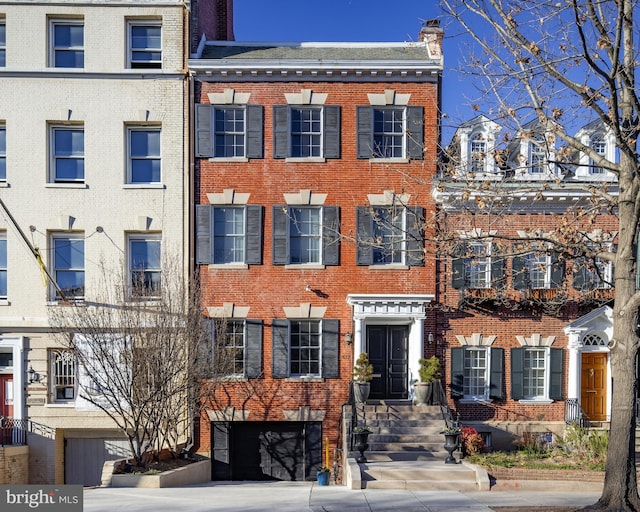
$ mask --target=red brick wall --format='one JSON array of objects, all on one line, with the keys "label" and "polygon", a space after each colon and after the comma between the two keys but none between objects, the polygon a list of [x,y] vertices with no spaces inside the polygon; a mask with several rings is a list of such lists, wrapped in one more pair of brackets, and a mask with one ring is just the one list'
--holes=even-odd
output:
[{"label": "red brick wall", "polygon": [[[436,128],[437,89],[435,84],[405,84],[401,83],[361,84],[315,82],[311,83],[200,84],[200,103],[209,103],[206,93],[232,88],[239,92],[251,92],[249,104],[264,105],[264,158],[243,162],[213,162],[203,159],[197,162],[196,173],[199,177],[196,198],[198,202],[208,204],[206,193],[220,193],[229,187],[240,193],[251,193],[249,203],[265,207],[263,230],[263,265],[252,265],[246,270],[210,269],[201,267],[204,306],[220,307],[225,301],[240,306],[250,306],[249,318],[264,319],[263,358],[264,378],[240,383],[230,383],[219,388],[213,409],[229,406],[252,411],[249,420],[283,420],[283,410],[295,410],[302,406],[326,412],[322,436],[329,436],[332,447],[337,446],[340,407],[348,398],[348,384],[353,363],[353,347],[344,343],[344,333],[353,331],[351,307],[346,302],[347,294],[435,294],[435,260],[428,257],[425,267],[400,270],[374,270],[356,265],[354,237],[356,207],[368,204],[367,194],[381,194],[386,190],[411,194],[410,205],[420,205],[432,213],[431,178],[435,174],[437,133]],[[342,239],[339,266],[328,266],[321,270],[288,268],[271,265],[272,204],[285,204],[284,193],[295,193],[308,188],[315,194],[327,194],[325,205],[340,205]],[[340,377],[319,382],[300,383],[271,378],[271,319],[284,317],[283,306],[297,306],[303,302],[310,302],[312,306],[327,307],[324,317],[340,319]],[[411,93],[410,105],[420,105],[425,107],[425,160],[393,164],[356,159],[356,105],[369,105],[368,93],[382,94],[388,88],[402,94]],[[299,93],[302,88],[318,93],[328,93],[326,105],[341,105],[341,158],[320,163],[293,163],[273,159],[272,134],[272,106],[286,104],[285,93]],[[208,449],[208,422],[202,421],[201,451]],[[304,291],[308,284],[317,293]]]}]

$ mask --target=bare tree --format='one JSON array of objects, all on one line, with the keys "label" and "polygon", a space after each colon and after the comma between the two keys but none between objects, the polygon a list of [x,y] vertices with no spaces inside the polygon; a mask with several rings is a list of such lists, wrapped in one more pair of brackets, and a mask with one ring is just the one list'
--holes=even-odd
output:
[{"label": "bare tree", "polygon": [[210,334],[200,307],[200,292],[197,281],[185,279],[178,262],[164,254],[161,271],[154,275],[144,271],[133,271],[128,275],[118,269],[102,263],[100,281],[91,295],[91,299],[52,306],[49,311],[49,319],[61,346],[72,354],[77,366],[78,394],[75,407],[102,410],[128,438],[133,456],[139,466],[148,461],[142,454],[168,449],[175,455],[191,436],[192,419],[200,414],[200,393],[203,381],[213,375]]},{"label": "bare tree", "polygon": [[[551,233],[530,229],[529,240],[542,243],[564,257],[589,256],[614,263],[613,339],[610,343],[610,361],[614,385],[612,400],[610,436],[603,493],[594,510],[640,510],[634,454],[636,381],[635,361],[640,344],[638,329],[638,310],[640,299],[636,284],[638,225],[640,210],[640,177],[638,146],[640,103],[637,86],[640,31],[632,16],[638,12],[637,0],[563,0],[556,2],[541,0],[441,0],[444,9],[472,40],[467,60],[462,65],[462,71],[477,76],[481,100],[471,103],[478,112],[513,128],[513,132],[536,138],[528,121],[533,120],[543,136],[535,141],[554,164],[570,172],[576,153],[585,154],[593,164],[616,176],[611,182],[583,188],[590,197]],[[504,182],[510,178],[507,172],[500,180],[469,180],[465,199],[474,198],[475,208],[483,211],[485,224],[490,215],[505,207]],[[617,150],[616,159],[610,158],[575,135],[577,127],[599,121],[613,136]],[[588,239],[588,232],[602,215],[615,216],[617,252],[603,250],[602,241]],[[511,196],[541,193],[545,190],[562,190],[569,186],[565,181],[550,179],[544,187],[510,188]],[[502,155],[497,151],[493,155],[497,160]]]}]

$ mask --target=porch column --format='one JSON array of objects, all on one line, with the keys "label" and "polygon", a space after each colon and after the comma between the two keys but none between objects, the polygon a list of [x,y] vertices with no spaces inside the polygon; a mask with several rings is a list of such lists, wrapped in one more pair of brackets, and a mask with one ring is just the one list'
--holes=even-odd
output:
[{"label": "porch column", "polygon": [[413,384],[415,380],[419,380],[419,372],[418,374],[419,365],[418,360],[424,357],[424,316],[416,315],[412,320],[412,322],[409,333],[408,348],[408,384],[407,388],[410,394],[409,398],[413,398],[414,394],[414,388]]},{"label": "porch column", "polygon": [[356,316],[354,319],[354,337],[353,341],[354,351],[354,362],[360,354],[366,350],[366,341],[364,331],[364,318]]},{"label": "porch column", "polygon": [[581,376],[581,351],[580,336],[581,330],[571,330],[565,333],[568,335],[568,342],[567,347],[569,351],[567,393],[567,398],[579,400],[581,388],[580,384]]}]

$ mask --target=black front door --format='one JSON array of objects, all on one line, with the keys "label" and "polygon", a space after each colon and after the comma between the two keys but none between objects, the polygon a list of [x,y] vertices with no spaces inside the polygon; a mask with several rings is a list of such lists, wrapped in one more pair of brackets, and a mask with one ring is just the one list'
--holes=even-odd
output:
[{"label": "black front door", "polygon": [[408,334],[409,330],[408,326],[371,325],[367,327],[367,351],[370,362],[374,368],[374,377],[371,383],[370,399],[404,399],[408,398],[407,380],[408,364],[407,366]]}]

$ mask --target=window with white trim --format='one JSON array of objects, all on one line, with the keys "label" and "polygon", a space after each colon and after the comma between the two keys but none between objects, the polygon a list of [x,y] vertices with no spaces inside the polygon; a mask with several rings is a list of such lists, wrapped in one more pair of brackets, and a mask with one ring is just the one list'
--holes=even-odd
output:
[{"label": "window with white trim", "polygon": [[546,397],[546,352],[544,348],[524,348],[524,378],[523,387],[525,399],[533,399],[542,397]]},{"label": "window with white trim", "polygon": [[551,348],[547,346],[525,346],[511,349],[511,397],[515,400],[546,402],[562,399],[562,391],[564,376],[563,360],[564,356],[563,349]]},{"label": "window with white trim", "polygon": [[321,332],[319,320],[292,320],[290,323],[290,375],[294,376],[309,375],[321,376]]},{"label": "window with white trim", "polygon": [[467,250],[469,253],[470,257],[465,259],[465,268],[466,278],[469,288],[476,289],[491,288],[491,263],[490,256],[491,244],[479,241],[475,241],[467,243]]},{"label": "window with white trim", "polygon": [[451,394],[453,398],[482,401],[503,397],[504,365],[504,349],[498,347],[478,345],[467,345],[451,348]]},{"label": "window with white trim", "polygon": [[537,134],[531,136],[528,145],[528,172],[531,174],[542,174],[546,172],[545,170],[546,162],[545,140],[544,136]]},{"label": "window with white trim", "polygon": [[131,184],[149,184],[161,182],[161,152],[160,148],[161,140],[161,132],[160,128],[139,127],[131,127],[127,128],[128,150],[127,182]]},{"label": "window with white trim", "polygon": [[232,158],[245,157],[246,124],[245,119],[245,115],[246,111],[245,107],[215,107],[213,110],[214,122],[214,157]]},{"label": "window with white trim", "polygon": [[[53,234],[51,238],[51,244],[52,266],[54,278],[59,288],[64,295],[64,299],[80,299],[84,298],[85,290],[85,259],[84,234],[65,234]],[[59,300],[63,299],[58,289],[54,289],[52,294],[55,300]]]},{"label": "window with white trim", "polygon": [[488,358],[487,349],[483,347],[467,347],[464,352],[464,383],[463,392],[465,397],[480,397],[484,398],[486,394],[488,367]]},{"label": "window with white trim", "polygon": [[55,183],[80,183],[84,182],[85,176],[84,143],[84,127],[80,126],[71,127],[63,126],[51,126],[51,146],[52,150],[51,163],[50,182]]},{"label": "window with white trim", "polygon": [[[593,151],[604,158],[606,158],[607,152],[607,145],[604,136],[601,134],[596,134],[591,137],[590,145]],[[592,175],[597,175],[602,174],[606,172],[604,168],[598,165],[591,159],[589,161],[589,173]]]},{"label": "window with white trim", "polygon": [[50,67],[61,68],[84,68],[84,22],[81,20],[66,20],[52,19],[50,23]]},{"label": "window with white trim", "polygon": [[162,25],[160,21],[152,21],[137,20],[128,22],[128,67],[132,69],[160,69],[162,66]]},{"label": "window with white trim", "polygon": [[215,360],[216,370],[224,375],[244,375],[245,347],[245,324],[244,320],[225,320],[227,319],[216,322],[215,337],[216,342],[215,349]]},{"label": "window with white trim", "polygon": [[136,297],[147,298],[151,298],[159,296],[161,289],[161,239],[160,235],[143,234],[128,235],[128,257],[129,281],[132,295]]},{"label": "window with white trim", "polygon": [[291,123],[291,157],[295,158],[310,157],[320,157],[322,154],[322,128],[323,124],[321,108],[305,107],[290,107]]},{"label": "window with white trim", "polygon": [[527,270],[531,289],[545,289],[551,287],[551,255],[544,252],[534,252],[527,255]]},{"label": "window with white trim", "polygon": [[477,133],[471,138],[469,150],[470,170],[473,173],[483,173],[486,169],[486,160],[487,144],[482,133]]},{"label": "window with white trim", "polygon": [[321,263],[322,212],[322,208],[315,208],[289,207],[289,214],[290,264]]},{"label": "window with white trim", "polygon": [[219,206],[221,207],[213,207],[213,264],[245,263],[245,207]]},{"label": "window with white trim", "polygon": [[357,131],[356,148],[357,158],[372,159],[424,159],[424,108],[416,106],[391,105],[389,106],[356,106],[356,119]]},{"label": "window with white trim", "polygon": [[51,350],[49,353],[50,362],[51,390],[52,402],[65,403],[74,401],[76,397],[76,360],[72,351],[68,350]]},{"label": "window with white trim", "polygon": [[391,207],[387,208],[375,208],[374,239],[377,241],[373,248],[373,258],[374,264],[381,264],[403,263],[405,251],[405,222],[404,207]]}]

